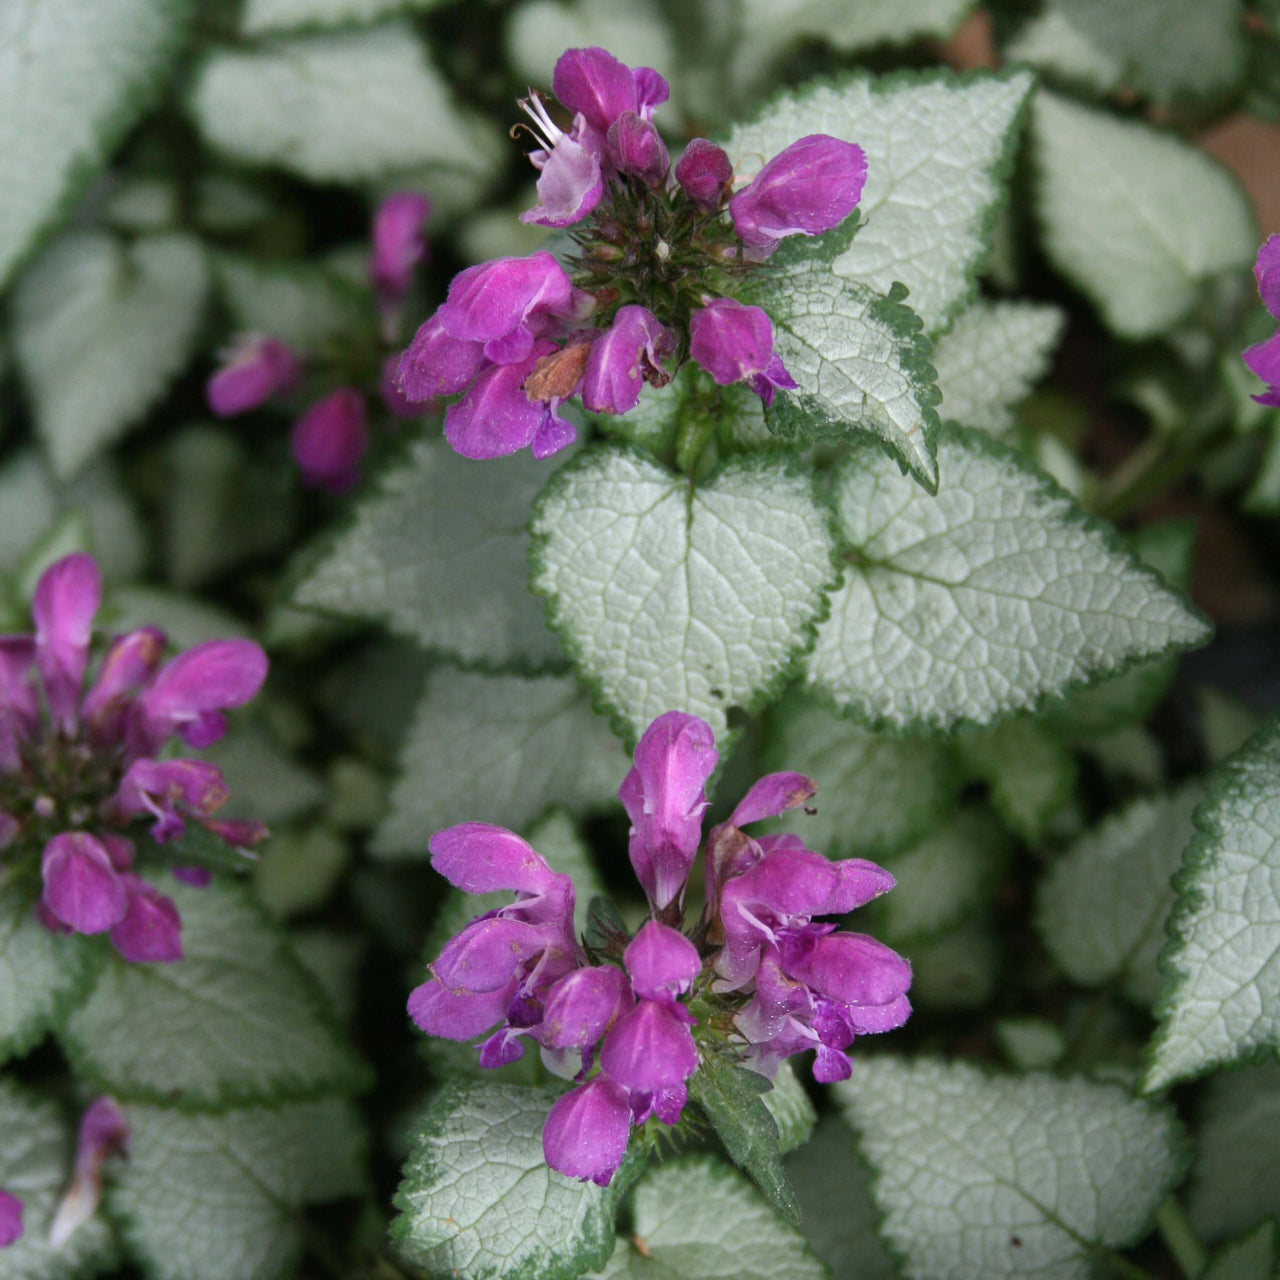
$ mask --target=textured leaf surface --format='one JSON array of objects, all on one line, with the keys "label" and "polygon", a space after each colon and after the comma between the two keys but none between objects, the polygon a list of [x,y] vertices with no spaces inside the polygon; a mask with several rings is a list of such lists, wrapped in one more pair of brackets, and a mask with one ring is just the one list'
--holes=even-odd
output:
[{"label": "textured leaf surface", "polygon": [[432,674],[400,756],[400,775],[391,792],[388,813],[374,837],[374,851],[382,855],[426,858],[428,837],[441,828],[460,821],[481,820],[521,831],[553,802],[575,809],[593,809],[611,804],[629,765],[605,721],[594,713],[573,678],[488,676],[440,668]]},{"label": "textured leaf surface", "polygon": [[902,1256],[907,1280],[983,1280],[988,1277],[1034,1275],[1045,1280],[1086,1280],[1091,1244],[1117,1248],[1135,1243],[1148,1231],[1155,1210],[1182,1175],[1184,1139],[1172,1111],[1132,1100],[1121,1087],[1036,1075],[1024,1077],[990,1076],[967,1064],[882,1058],[856,1061],[851,1080],[835,1087],[840,1106],[861,1134],[861,1149],[874,1171],[873,1195],[883,1216],[882,1229],[889,1246]]},{"label": "textured leaf surface", "polygon": [[866,1167],[857,1155],[854,1135],[847,1124],[830,1113],[820,1119],[810,1141],[786,1158],[785,1167],[801,1207],[803,1231],[808,1244],[838,1280],[892,1280],[897,1274],[876,1232],[876,1211],[870,1197]]},{"label": "textured leaf surface", "polygon": [[1246,43],[1240,0],[1152,0],[1116,5],[1103,0],[1051,0],[1007,50],[1008,55],[1108,91],[1122,81],[1162,102],[1227,93],[1238,85],[1245,71]]},{"label": "textured leaf surface", "polygon": [[408,10],[429,10],[442,0],[247,0],[241,19],[241,30],[248,35],[317,28],[341,27],[371,22]]},{"label": "textured leaf surface", "polygon": [[1119,544],[1107,527],[1085,515],[1066,494],[1018,455],[977,432],[945,427],[939,439],[939,463],[946,484],[931,498],[873,449],[855,449],[836,472],[837,513],[847,551],[844,582],[832,596],[831,611],[805,664],[807,684],[862,719],[899,729],[953,726],[962,720],[983,724],[1122,669],[1135,661],[1206,642],[1209,624]]},{"label": "textured leaf surface", "polygon": [[449,1083],[437,1094],[427,1113],[394,1201],[401,1214],[392,1225],[393,1240],[407,1257],[433,1274],[466,1276],[473,1280],[575,1280],[585,1269],[604,1265],[614,1247],[614,1216],[618,1200],[626,1188],[626,1166],[616,1174],[608,1189],[571,1179],[549,1169],[543,1159],[541,1134],[546,1115],[558,1092],[554,1089],[472,1083]]},{"label": "textured leaf surface", "polygon": [[744,0],[742,16],[744,35],[778,42],[781,29],[792,39],[802,36],[816,36],[843,50],[853,50],[881,44],[902,44],[925,36],[944,37],[951,33],[971,6],[971,0],[866,0],[854,6],[838,0]]},{"label": "textured leaf surface", "polygon": [[1016,139],[1019,115],[1034,82],[1026,70],[963,77],[936,71],[879,78],[857,77],[836,84],[819,84],[773,102],[756,120],[733,130],[727,147],[732,157],[772,156],[803,135],[822,132],[859,143],[867,155],[868,178],[859,206],[864,223],[850,248],[836,263],[837,273],[884,293],[898,280],[909,288],[912,306],[930,332],[943,328],[971,294],[974,279],[990,246],[990,235]]},{"label": "textured leaf surface", "polygon": [[763,1100],[778,1129],[780,1154],[784,1155],[802,1146],[809,1140],[817,1120],[817,1113],[791,1062],[785,1060],[780,1066],[771,1090],[763,1096]]},{"label": "textured leaf surface", "polygon": [[1009,860],[1012,845],[998,823],[985,809],[973,807],[962,810],[925,840],[893,858],[888,865],[898,883],[877,905],[885,939],[894,943],[938,935],[974,913],[983,904]]},{"label": "textured leaf surface", "polygon": [[26,1051],[53,1025],[59,1014],[85,992],[93,966],[94,950],[81,939],[54,934],[37,921],[28,897],[11,889],[0,894],[0,1060]]},{"label": "textured leaf surface", "polygon": [[365,1070],[328,1022],[323,997],[289,952],[286,943],[241,889],[217,881],[201,891],[178,884],[166,885],[182,916],[185,959],[171,965],[131,965],[112,959],[86,1002],[68,1018],[61,1037],[81,1076],[121,1099],[176,1101],[197,1107],[261,1101],[362,1084]]},{"label": "textured leaf surface", "polygon": [[1247,199],[1225,170],[1189,144],[1141,123],[1123,121],[1042,90],[1032,111],[1036,156],[1036,202],[1046,250],[1057,268],[1095,301],[1110,328],[1130,339],[1153,336],[1180,318],[1194,304],[1202,284],[1215,275],[1243,268],[1253,261],[1258,237]]},{"label": "textured leaf surface", "polygon": [[1169,941],[1159,960],[1167,981],[1155,1013],[1160,1024],[1154,1037],[1145,1088],[1153,1090],[1190,1076],[1280,1049],[1280,721],[1273,720],[1210,774],[1208,797],[1194,817],[1199,832],[1188,848],[1175,885],[1178,899],[1168,925]]},{"label": "textured leaf surface", "polygon": [[1165,940],[1165,922],[1175,899],[1171,881],[1194,830],[1190,815],[1204,793],[1199,784],[1190,784],[1171,794],[1137,800],[1076,842],[1050,869],[1041,882],[1037,893],[1036,926],[1047,948],[1072,980],[1086,986],[1100,986],[1116,979],[1127,996],[1147,1005],[1157,997],[1162,981],[1156,962]]},{"label": "textured leaf surface", "polygon": [[1280,1064],[1270,1063],[1262,1066],[1224,1073],[1210,1081],[1197,1116],[1195,1156],[1189,1187],[1188,1212],[1194,1228],[1204,1239],[1217,1239],[1246,1229],[1262,1217],[1280,1215],[1280,1165],[1274,1155],[1280,1147]]},{"label": "textured leaf surface", "polygon": [[179,234],[144,237],[127,249],[106,232],[71,232],[55,242],[19,279],[14,300],[15,346],[33,404],[37,426],[56,472],[68,477],[153,407],[186,363],[197,335],[208,286],[208,275],[202,250],[196,240]]},{"label": "textured leaf surface", "polygon": [[396,169],[427,165],[473,173],[487,171],[495,152],[483,130],[458,111],[411,28],[395,23],[366,30],[297,37],[250,51],[224,51],[213,54],[200,71],[192,93],[192,111],[208,143],[248,163],[279,165],[314,181],[371,179]]},{"label": "textured leaf surface", "polygon": [[1029,303],[977,301],[958,318],[950,331],[935,342],[932,359],[942,400],[937,410],[941,418],[1001,435],[1014,424],[1013,409],[1047,371],[1065,322],[1065,314],[1055,306]]},{"label": "textured leaf surface", "polygon": [[633,1205],[635,1238],[643,1242],[643,1254],[630,1239],[621,1239],[609,1264],[603,1271],[590,1273],[604,1280],[791,1280],[821,1280],[826,1273],[822,1263],[811,1253],[800,1233],[780,1219],[743,1177],[716,1160],[705,1156],[669,1160],[646,1175],[636,1188]]},{"label": "textured leaf surface", "polygon": [[7,195],[0,209],[0,286],[41,229],[97,170],[146,105],[182,40],[191,0],[13,0],[0,9],[0,183]]},{"label": "textured leaf surface", "polygon": [[934,407],[938,398],[928,344],[917,316],[902,302],[903,290],[897,289],[886,297],[835,276],[827,263],[817,258],[767,279],[772,288],[765,305],[774,325],[775,349],[799,387],[779,397],[766,416],[770,429],[784,439],[847,439],[867,430],[874,433],[910,473],[932,492],[938,484],[934,439],[939,420]]},{"label": "textured leaf surface", "polygon": [[75,1136],[70,1126],[64,1122],[55,1106],[17,1088],[10,1080],[0,1080],[0,1187],[22,1200],[24,1208],[24,1234],[19,1241],[0,1250],[0,1280],[67,1280],[105,1270],[116,1255],[109,1228],[100,1215],[91,1219],[58,1251],[48,1243],[48,1231],[71,1174]]},{"label": "textured leaf surface", "polygon": [[833,571],[829,514],[816,500],[810,478],[781,456],[752,454],[729,462],[707,482],[696,486],[629,448],[612,447],[587,450],[557,475],[534,506],[534,589],[549,598],[548,615],[583,675],[633,739],[657,716],[672,708],[698,714],[722,735],[729,707],[757,708],[810,642]]},{"label": "textured leaf surface", "polygon": [[532,503],[551,472],[527,454],[481,462],[460,457],[440,441],[419,440],[406,464],[384,475],[378,492],[360,502],[351,525],[295,592],[294,603],[326,611],[378,619],[427,648],[469,663],[546,665],[556,661],[560,647],[547,628],[539,602],[528,592],[528,537],[525,529]]},{"label": "textured leaf surface", "polygon": [[689,1081],[689,1097],[699,1104],[732,1160],[749,1175],[772,1206],[793,1224],[799,1222],[799,1208],[781,1165],[779,1129],[762,1096],[769,1088],[768,1080],[724,1057],[710,1058],[704,1055],[698,1071]]},{"label": "textured leaf surface", "polygon": [[170,1108],[132,1105],[125,1110],[131,1129],[129,1156],[111,1181],[107,1210],[120,1221],[129,1250],[156,1280],[240,1280],[277,1277],[289,1273],[302,1249],[303,1233],[299,1210],[307,1205],[358,1194],[365,1188],[363,1122],[347,1102],[330,1099],[271,1108],[248,1108],[214,1116],[185,1114]]},{"label": "textured leaf surface", "polygon": [[794,770],[816,779],[820,790],[809,806],[787,814],[777,826],[800,835],[808,846],[834,858],[855,855],[876,857],[891,854],[932,831],[953,807],[962,783],[962,773],[951,751],[935,738],[878,734],[834,715],[830,710],[811,700],[792,694],[771,713],[771,728],[766,757],[768,770]]}]

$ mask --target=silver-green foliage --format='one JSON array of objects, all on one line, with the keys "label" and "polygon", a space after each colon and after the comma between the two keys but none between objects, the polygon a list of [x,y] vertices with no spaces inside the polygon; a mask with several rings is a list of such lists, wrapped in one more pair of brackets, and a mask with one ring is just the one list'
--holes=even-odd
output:
[{"label": "silver-green foliage", "polygon": [[836,470],[835,496],[845,561],[844,581],[831,597],[831,611],[805,664],[806,684],[858,718],[894,729],[950,728],[961,722],[986,724],[1157,656],[1206,642],[1209,623],[1124,548],[1106,526],[1086,515],[1069,496],[1018,454],[980,433],[947,426],[939,437],[939,463],[946,482],[935,499],[900,474],[874,447],[858,446]]},{"label": "silver-green foliage", "polygon": [[86,1001],[69,1015],[59,1035],[81,1077],[120,1098],[215,1107],[310,1095],[334,1088],[350,1088],[364,1083],[364,1067],[330,1022],[325,999],[289,951],[286,940],[240,887],[217,882],[205,889],[166,885],[182,916],[184,959],[174,964],[133,965],[112,958]]},{"label": "silver-green foliage", "polygon": [[423,1120],[394,1202],[401,1213],[392,1226],[393,1240],[406,1257],[432,1274],[465,1275],[474,1280],[573,1280],[586,1269],[602,1267],[614,1249],[614,1212],[628,1180],[624,1166],[606,1189],[550,1171],[543,1157],[541,1134],[546,1115],[558,1093],[554,1089],[454,1081],[437,1093]]},{"label": "silver-green foliage", "polygon": [[128,1157],[111,1176],[107,1202],[109,1215],[120,1221],[126,1246],[154,1280],[268,1280],[292,1274],[303,1245],[302,1207],[361,1193],[365,1188],[363,1119],[346,1101],[327,1099],[237,1110],[218,1115],[190,1115],[169,1107],[137,1105],[125,1109],[130,1131]]},{"label": "silver-green foliage", "polygon": [[1189,846],[1175,886],[1178,899],[1168,925],[1169,941],[1159,960],[1167,981],[1156,1009],[1159,1026],[1151,1044],[1151,1061],[1144,1087],[1151,1091],[1217,1067],[1274,1054],[1280,1047],[1280,722],[1274,719],[1210,775],[1208,797],[1194,815],[1198,833]]},{"label": "silver-green foliage", "polygon": [[766,453],[733,458],[704,483],[677,475],[632,448],[589,448],[556,475],[535,504],[533,526],[533,589],[548,598],[548,615],[579,670],[629,738],[637,738],[654,717],[674,708],[702,716],[722,735],[730,708],[757,709],[787,674],[797,656],[809,646],[833,576],[830,516],[817,498],[811,478],[788,458]]},{"label": "silver-green foliage", "polygon": [[1183,1174],[1185,1140],[1171,1110],[1131,1099],[1121,1087],[1039,1074],[1017,1077],[986,1074],[967,1063],[881,1058],[856,1061],[852,1078],[835,1089],[841,1108],[861,1135],[861,1151],[874,1170],[873,1190],[887,1243],[903,1259],[906,1280],[986,1280],[998,1276],[1036,1276],[1044,1280],[1083,1280],[1090,1275],[1093,1250],[1134,1245],[1149,1229],[1156,1209]]}]

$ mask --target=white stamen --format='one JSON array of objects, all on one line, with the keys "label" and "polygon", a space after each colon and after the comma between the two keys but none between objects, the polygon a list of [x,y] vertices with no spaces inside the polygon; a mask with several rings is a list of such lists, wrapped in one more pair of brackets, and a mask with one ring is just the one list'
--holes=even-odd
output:
[{"label": "white stamen", "polygon": [[548,114],[538,93],[530,89],[529,98],[520,100],[519,105],[534,123],[534,134],[545,149],[550,152],[564,135]]}]

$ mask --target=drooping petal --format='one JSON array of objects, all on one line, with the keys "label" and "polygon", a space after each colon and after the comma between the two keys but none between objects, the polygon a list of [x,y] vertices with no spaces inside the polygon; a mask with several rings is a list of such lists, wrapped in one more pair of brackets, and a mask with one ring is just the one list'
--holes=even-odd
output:
[{"label": "drooping petal", "polygon": [[676,181],[697,206],[705,212],[712,212],[720,206],[733,175],[733,166],[726,152],[715,144],[704,138],[695,138],[689,143],[674,170]]},{"label": "drooping petal", "polygon": [[321,487],[334,494],[344,493],[358,483],[361,474],[359,464],[368,446],[367,414],[364,396],[354,388],[343,387],[312,404],[293,426],[290,439],[291,452],[302,473],[303,483],[309,487]]},{"label": "drooping petal", "polygon": [[275,395],[286,395],[296,388],[302,374],[302,363],[288,344],[272,337],[251,335],[239,339],[225,355],[225,363],[206,383],[206,401],[211,412],[222,418],[235,416],[256,408]]},{"label": "drooping petal", "polygon": [[645,380],[662,386],[670,379],[661,368],[661,361],[674,351],[675,338],[646,307],[627,305],[619,309],[610,327],[591,344],[582,385],[583,405],[592,412],[623,414],[637,405]]},{"label": "drooping petal", "polygon": [[641,738],[635,753],[635,763],[618,792],[631,821],[629,853],[632,866],[651,901],[661,910],[682,892],[700,841],[702,815],[706,807],[705,784],[719,759],[710,725],[694,716],[679,712],[667,712],[652,722]]},{"label": "drooping petal", "polygon": [[0,1248],[8,1246],[16,1242],[23,1235],[23,1202],[8,1192],[0,1190]]},{"label": "drooping petal", "polygon": [[695,945],[677,930],[651,919],[645,923],[624,951],[623,961],[637,996],[653,1000],[671,1000],[688,991],[701,968],[701,959]]},{"label": "drooping petal", "polygon": [[768,315],[759,307],[747,306],[729,298],[720,298],[693,313],[690,322],[690,353],[693,359],[710,374],[717,384],[726,385],[751,378],[765,370],[773,356],[773,330]]},{"label": "drooping petal", "polygon": [[558,982],[549,995],[544,1008],[540,1037],[549,1047],[583,1049],[595,1044],[616,1017],[630,1008],[633,1002],[626,976],[613,965],[578,968]]},{"label": "drooping petal", "polygon": [[499,990],[476,993],[454,993],[433,976],[413,990],[408,1001],[408,1012],[418,1027],[428,1034],[458,1041],[470,1040],[505,1020],[506,1011],[516,987],[515,977]]},{"label": "drooping petal", "polygon": [[567,1176],[607,1186],[626,1153],[631,1123],[631,1110],[626,1090],[602,1075],[556,1099],[549,1112],[543,1128],[543,1155],[549,1167]]},{"label": "drooping petal", "polygon": [[407,191],[393,194],[380,203],[374,215],[372,230],[372,253],[369,265],[370,280],[382,303],[387,306],[398,303],[408,291],[411,284],[414,267],[427,258],[427,247],[422,229],[431,211],[430,202],[420,193]]},{"label": "drooping petal", "polygon": [[54,722],[67,734],[74,732],[82,680],[87,666],[93,621],[101,601],[102,586],[100,571],[93,557],[84,553],[74,553],[55,562],[41,576],[35,590],[32,609],[36,636],[36,661]]},{"label": "drooping petal", "polygon": [[696,1045],[687,1023],[663,1003],[641,999],[634,1009],[619,1019],[605,1037],[600,1053],[600,1068],[611,1079],[631,1090],[650,1093],[682,1083],[696,1070],[698,1059]]},{"label": "drooping petal", "polygon": [[735,808],[729,819],[731,825],[741,827],[768,817],[775,817],[806,802],[816,794],[817,784],[807,776],[792,772],[780,772],[763,776],[755,782]]},{"label": "drooping petal", "polygon": [[818,1044],[813,1067],[813,1078],[820,1083],[835,1083],[849,1078],[852,1073],[852,1062],[848,1055],[839,1049],[834,1049],[824,1044]]},{"label": "drooping petal", "polygon": [[159,672],[152,684],[139,695],[131,709],[128,731],[135,754],[150,755],[174,733],[199,750],[215,742],[226,732],[222,710],[243,706],[257,694],[265,680],[268,667],[267,655],[258,644],[242,639],[204,641],[176,656]]},{"label": "drooping petal", "polygon": [[518,835],[502,827],[480,822],[467,822],[443,829],[431,837],[428,845],[433,868],[453,885],[467,893],[479,894],[505,890],[534,894],[543,892],[556,876],[543,857]]},{"label": "drooping petal", "polygon": [[911,1013],[911,1007],[908,997],[903,995],[883,1005],[874,1005],[851,1007],[846,1011],[855,1034],[860,1035],[884,1033],[904,1025]]},{"label": "drooping petal", "polygon": [[[628,67],[603,48],[590,47],[566,50],[557,61],[553,74],[552,88],[557,100],[573,114],[580,114],[603,135],[614,121],[624,111],[637,111],[640,105],[636,78]],[[646,92],[652,94],[658,89],[649,76],[645,79]],[[658,103],[650,99],[651,106]]]},{"label": "drooping petal", "polygon": [[867,172],[866,158],[860,146],[817,133],[800,139],[769,160],[749,185],[730,199],[729,212],[740,240],[751,248],[770,248],[781,238],[794,234],[818,235],[836,226],[853,211],[861,195]]},{"label": "drooping petal", "polygon": [[571,281],[555,258],[544,250],[525,257],[511,257],[492,260],[469,268],[455,276],[449,287],[447,299],[436,313],[445,330],[456,339],[485,343],[506,337],[536,314],[559,314],[573,307],[575,296]]},{"label": "drooping petal", "polygon": [[420,327],[398,363],[396,379],[400,390],[408,401],[417,404],[460,392],[471,383],[483,362],[483,342],[455,338],[444,327],[437,312]]},{"label": "drooping petal", "polygon": [[481,992],[502,989],[508,984],[516,968],[546,947],[547,939],[540,928],[519,920],[488,917],[473,922],[446,944],[439,957],[430,967],[432,973],[447,987],[455,991]]},{"label": "drooping petal", "polygon": [[130,873],[121,877],[129,897],[126,917],[110,929],[109,936],[113,945],[123,958],[132,963],[171,963],[182,959],[181,918],[175,903],[149,883]]},{"label": "drooping petal", "polygon": [[534,459],[541,461],[553,456],[572,444],[577,439],[577,429],[573,424],[555,412],[555,408],[550,404],[545,407],[542,420],[531,444],[531,453]]},{"label": "drooping petal", "polygon": [[492,1070],[508,1065],[522,1058],[524,1054],[524,1045],[519,1031],[508,1028],[501,1028],[481,1044],[479,1055],[479,1064],[483,1069]]},{"label": "drooping petal", "polygon": [[1261,298],[1268,311],[1275,317],[1280,318],[1280,234],[1272,234],[1259,249],[1255,263],[1254,272]]},{"label": "drooping petal", "polygon": [[607,141],[609,157],[619,173],[635,175],[652,187],[661,186],[670,164],[667,149],[655,126],[635,112],[627,111],[618,116],[609,127]]},{"label": "drooping petal", "polygon": [[209,761],[186,759],[159,761],[143,758],[134,762],[126,772],[115,795],[115,804],[125,816],[134,817],[149,813],[157,819],[151,830],[153,836],[160,844],[181,836],[185,831],[184,813],[207,816],[216,811],[230,797],[220,768]]},{"label": "drooping petal", "polygon": [[113,739],[120,732],[125,707],[130,697],[157,669],[162,660],[166,639],[165,633],[156,627],[141,627],[116,639],[103,658],[95,682],[83,701],[81,709],[83,719],[100,741]]},{"label": "drooping petal", "polygon": [[839,884],[830,900],[817,914],[828,915],[844,914],[862,906],[892,889],[896,883],[894,876],[883,868],[867,860],[854,858],[837,861],[833,864],[840,877]]},{"label": "drooping petal", "polygon": [[76,1230],[96,1212],[102,1193],[102,1166],[112,1154],[127,1152],[130,1132],[125,1115],[113,1098],[104,1095],[95,1100],[82,1115],[79,1131],[73,1179],[55,1214],[49,1233],[49,1241],[54,1249],[61,1249]]},{"label": "drooping petal", "polygon": [[[481,372],[464,396],[447,409],[445,419],[445,436],[452,448],[462,456],[475,459],[486,459],[509,455],[531,445],[542,426],[545,406],[529,399],[522,386],[535,361],[535,357],[518,364],[493,365]],[[546,354],[535,347],[537,355]]]},{"label": "drooping petal", "polygon": [[785,971],[818,993],[850,1006],[884,1006],[904,995],[910,986],[911,970],[909,962],[886,945],[866,935],[838,931],[823,937],[803,939],[795,948],[783,947],[782,960]]},{"label": "drooping petal", "polygon": [[773,404],[777,390],[795,390],[799,385],[784,366],[780,357],[774,352],[763,370],[750,376],[747,380],[747,384],[753,392],[759,396],[767,409]]},{"label": "drooping petal", "polygon": [[104,932],[124,918],[128,905],[125,887],[111,863],[108,852],[99,840],[86,832],[63,832],[51,838],[45,846],[42,857],[43,903],[53,916],[76,932],[90,934]]}]

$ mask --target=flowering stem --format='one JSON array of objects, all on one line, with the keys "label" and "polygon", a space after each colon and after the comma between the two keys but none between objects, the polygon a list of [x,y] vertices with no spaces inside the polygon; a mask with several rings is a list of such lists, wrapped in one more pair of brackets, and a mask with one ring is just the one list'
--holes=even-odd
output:
[{"label": "flowering stem", "polygon": [[686,474],[692,475],[714,433],[715,419],[712,409],[698,397],[691,397],[682,408],[676,444],[676,465],[678,470]]},{"label": "flowering stem", "polygon": [[1132,460],[1134,465],[1122,467],[1111,485],[1105,485],[1094,507],[1098,514],[1109,520],[1115,521],[1149,498],[1159,494],[1185,476],[1210,454],[1230,439],[1233,433],[1228,425],[1189,440],[1176,438],[1140,449]]},{"label": "flowering stem", "polygon": [[1166,1247],[1187,1280],[1193,1280],[1201,1274],[1207,1262],[1207,1254],[1181,1206],[1175,1198],[1170,1196],[1157,1211],[1155,1219],[1157,1228]]}]

